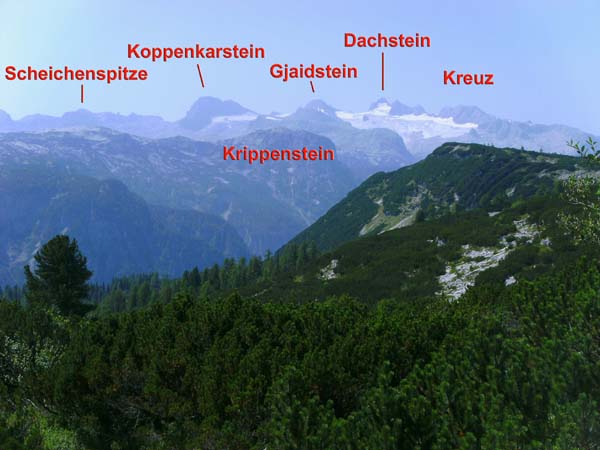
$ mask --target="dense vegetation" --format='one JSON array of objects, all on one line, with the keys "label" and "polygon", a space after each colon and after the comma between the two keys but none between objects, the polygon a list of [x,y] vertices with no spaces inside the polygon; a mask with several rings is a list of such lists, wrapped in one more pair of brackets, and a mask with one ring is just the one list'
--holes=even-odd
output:
[{"label": "dense vegetation", "polygon": [[596,448],[600,438],[598,362],[600,353],[599,268],[595,263],[583,261],[567,270],[508,288],[474,288],[457,303],[435,298],[413,302],[385,301],[370,309],[348,296],[300,305],[263,303],[234,295],[218,301],[199,300],[183,294],[168,305],[157,303],[148,308],[94,320],[67,318],[43,309],[26,309],[8,302],[0,303],[0,371],[2,448],[18,448],[21,441],[29,448],[375,448]]},{"label": "dense vegetation", "polygon": [[[320,253],[314,243],[290,244],[274,255],[267,254],[265,258],[255,257],[236,261],[229,259],[222,264],[200,271],[196,268],[185,272],[181,279],[163,279],[156,274],[134,276],[116,279],[110,285],[92,286],[92,301],[99,304],[98,313],[126,311],[157,302],[168,303],[179,293],[184,292],[204,299],[222,297],[238,291],[243,298],[259,298],[264,301],[301,303],[350,293],[364,303],[374,306],[380,299],[413,300],[433,295],[441,290],[439,279],[449,265],[461,263],[465,245],[475,248],[501,248],[509,243],[502,243],[502,238],[514,239],[515,248],[496,266],[482,272],[477,278],[477,284],[503,285],[507,278],[513,277],[517,280],[531,280],[549,271],[568,266],[578,259],[586,250],[591,253],[596,246],[575,246],[556,221],[560,212],[567,212],[572,208],[559,197],[547,196],[534,198],[527,201],[515,201],[512,206],[493,216],[482,210],[462,211],[375,236],[368,236],[347,243],[330,252]],[[540,234],[530,242],[516,236],[515,221],[523,219],[536,226]],[[323,270],[336,260],[335,278],[324,279]]]},{"label": "dense vegetation", "polygon": [[[557,177],[577,169],[578,158],[499,148],[475,144],[447,143],[438,148],[424,160],[393,172],[375,174],[349,194],[312,225],[294,238],[293,242],[314,241],[321,250],[332,250],[344,243],[358,238],[362,229],[378,211],[378,202],[383,204],[385,216],[393,216],[411,207],[416,198],[420,199],[417,206],[428,218],[439,217],[453,211],[483,208],[489,211],[497,211],[509,206],[516,201],[544,195],[557,194],[561,183],[557,183]],[[373,229],[373,235],[382,230]]]},{"label": "dense vegetation", "polygon": [[[600,275],[599,244],[588,231],[597,225],[598,199],[581,205],[576,192],[596,193],[599,184],[589,178],[570,179],[562,196],[555,196],[557,184],[549,182],[507,204],[503,195],[490,197],[498,212],[467,208],[436,218],[433,214],[409,227],[352,241],[322,255],[315,244],[294,242],[266,258],[231,259],[207,269],[186,271],[180,279],[166,279],[154,274],[121,278],[108,285],[87,285],[91,274],[75,240],[57,235],[35,254],[35,267],[25,269],[26,289],[7,287],[0,305],[0,449],[408,449],[600,449]],[[477,274],[476,281],[460,298],[440,294],[440,276],[475,248],[476,259],[501,253],[505,256]],[[578,227],[577,217],[585,217],[584,228]]]},{"label": "dense vegetation", "polygon": [[[460,263],[467,245],[471,248],[501,248],[510,244],[502,239],[514,239],[514,249],[497,266],[482,272],[477,279],[478,283],[502,284],[511,276],[519,280],[532,279],[550,270],[569,265],[581,255],[583,248],[573,244],[556,222],[559,211],[570,211],[570,206],[556,196],[534,198],[527,201],[515,201],[512,206],[493,216],[482,210],[464,211],[419,223],[408,227],[354,240],[323,254],[313,262],[306,264],[299,272],[282,274],[272,282],[244,288],[239,291],[244,295],[286,301],[305,301],[350,293],[365,302],[374,304],[381,299],[394,299],[401,301],[433,295],[441,289],[438,277],[443,274],[448,266]],[[540,233],[531,242],[519,237],[514,224],[519,219],[536,226]],[[323,269],[336,260],[335,278],[323,280]]]},{"label": "dense vegetation", "polygon": [[286,279],[290,274],[300,270],[319,256],[319,252],[314,244],[305,242],[299,245],[293,244],[287,246],[276,254],[267,253],[264,257],[241,258],[237,261],[227,257],[222,265],[214,265],[201,271],[196,267],[189,271],[185,271],[180,279],[162,278],[158,274],[138,275],[119,278],[107,285],[92,285],[89,302],[100,305],[96,314],[127,311],[155,303],[168,303],[179,293],[185,293],[205,299],[222,295],[236,289],[255,289],[259,286],[272,283],[278,279]]}]

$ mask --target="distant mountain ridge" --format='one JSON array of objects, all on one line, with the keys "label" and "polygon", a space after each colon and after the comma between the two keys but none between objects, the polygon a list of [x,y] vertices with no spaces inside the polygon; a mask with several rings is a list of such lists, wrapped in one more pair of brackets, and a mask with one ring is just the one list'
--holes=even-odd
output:
[{"label": "distant mountain ridge", "polygon": [[394,131],[402,137],[411,154],[418,160],[428,155],[436,148],[448,141],[485,144],[492,144],[498,147],[523,148],[536,151],[541,150],[546,153],[575,154],[565,143],[570,140],[583,141],[591,134],[574,128],[562,125],[544,125],[500,119],[474,106],[462,105],[442,108],[439,114],[428,113],[420,106],[412,107],[396,102],[392,103],[385,99],[381,99],[370,107],[368,111],[357,113],[338,111],[337,116],[360,129],[386,128]]},{"label": "distant mountain ridge", "polygon": [[[18,170],[31,166],[43,166],[48,173],[59,171],[100,179],[113,178],[121,181],[133,192],[149,203],[178,209],[193,210],[220,217],[235,228],[253,254],[262,254],[269,249],[274,251],[319,217],[356,185],[356,180],[345,166],[338,161],[278,161],[263,165],[239,161],[223,161],[223,144],[216,144],[177,137],[157,140],[133,136],[107,129],[92,129],[67,132],[63,131],[40,133],[12,133],[0,135],[0,171]],[[240,142],[275,148],[285,145],[336,147],[326,138],[310,132],[280,128],[251,133]]]},{"label": "distant mountain ridge", "polygon": [[8,114],[0,111],[0,132],[64,130],[103,127],[144,137],[163,138],[180,136],[213,142],[239,137],[255,131],[281,127],[312,132],[330,138],[335,144],[341,160],[357,177],[364,179],[375,172],[394,170],[423,158],[444,143],[450,141],[470,143],[493,144],[498,147],[513,147],[553,153],[571,154],[572,150],[565,145],[569,139],[584,141],[590,133],[562,125],[544,125],[498,118],[474,106],[462,105],[442,108],[438,114],[428,112],[420,105],[410,106],[383,98],[376,101],[364,112],[342,111],[320,100],[315,100],[291,113],[277,114],[263,114],[254,112],[231,100],[222,100],[212,97],[200,97],[190,108],[185,116],[179,120],[170,123],[160,117],[134,114],[94,113],[84,110],[66,113],[60,117],[41,115],[27,116],[19,120],[12,120]]},{"label": "distant mountain ridge", "polygon": [[453,107],[443,107],[437,116],[445,118],[452,118],[457,124],[472,123],[481,125],[496,120],[495,117],[483,111],[479,108],[474,106],[468,106],[461,105]]},{"label": "distant mountain ridge", "polygon": [[242,116],[245,115],[255,119],[258,115],[237,103],[230,100],[222,101],[213,97],[200,97],[192,106],[183,118],[176,123],[182,127],[194,131],[198,131],[211,124],[214,119],[220,117]]},{"label": "distant mountain ridge", "polygon": [[275,127],[284,127],[296,130],[305,130],[328,137],[336,144],[338,160],[344,163],[355,175],[361,181],[375,172],[393,170],[414,162],[414,158],[408,151],[402,138],[392,130],[381,128],[362,130],[351,125],[338,117],[339,111],[320,100],[314,100],[290,114],[260,117],[247,124],[249,128],[266,130]]},{"label": "distant mountain ridge", "polygon": [[413,107],[404,104],[399,101],[390,102],[387,98],[380,98],[375,102],[370,105],[369,110],[375,110],[382,105],[386,105],[390,107],[390,114],[395,115],[400,115],[413,114],[417,115],[426,113],[425,109],[421,105],[417,105]]},{"label": "distant mountain ridge", "polygon": [[67,234],[77,239],[97,282],[108,282],[115,276],[139,273],[156,272],[171,276],[178,276],[185,270],[194,266],[205,267],[222,262],[224,258],[249,256],[250,252],[237,232],[221,218],[196,211],[185,211],[147,204],[142,198],[130,192],[124,184],[115,180],[99,180],[80,175],[71,174],[61,169],[49,171],[45,164],[33,164],[19,168],[0,166],[0,277],[0,285],[23,283],[23,266],[32,263],[33,256],[40,246],[57,234]]}]

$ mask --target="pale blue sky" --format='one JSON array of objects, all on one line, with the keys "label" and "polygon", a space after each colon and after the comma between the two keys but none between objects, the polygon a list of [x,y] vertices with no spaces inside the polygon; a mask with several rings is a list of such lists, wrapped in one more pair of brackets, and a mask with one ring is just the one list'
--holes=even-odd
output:
[{"label": "pale blue sky", "polygon": [[[147,82],[106,84],[86,82],[87,110],[161,115],[169,119],[179,119],[199,95],[210,95],[233,100],[259,112],[290,111],[316,97],[346,110],[364,110],[381,95],[410,104],[420,104],[435,113],[444,105],[473,104],[501,117],[545,123],[562,123],[600,134],[600,91],[597,85],[599,76],[600,10],[599,1],[513,0],[491,1],[295,1],[162,1],[0,0],[0,107],[16,118],[33,113],[61,114],[79,107],[79,82],[9,82],[4,79],[4,67],[8,65],[44,67],[48,65],[90,68],[124,65],[149,68],[151,77]],[[201,61],[207,88],[201,89],[194,61],[147,64],[127,60],[126,48],[131,41],[150,46],[223,45],[252,43],[266,48],[266,60]],[[343,33],[349,31],[359,34],[412,34],[416,32],[431,36],[431,49],[387,49],[386,92],[380,92],[380,52],[376,49],[344,49]],[[306,80],[283,83],[268,76],[272,63],[311,64],[346,64],[359,67],[359,80],[316,80],[317,95],[313,95]],[[469,87],[443,86],[443,69],[495,73],[495,87]]]}]

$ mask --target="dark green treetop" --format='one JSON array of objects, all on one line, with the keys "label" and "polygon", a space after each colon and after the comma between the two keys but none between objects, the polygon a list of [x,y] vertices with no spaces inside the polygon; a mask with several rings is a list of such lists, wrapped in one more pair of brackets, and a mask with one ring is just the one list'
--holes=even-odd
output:
[{"label": "dark green treetop", "polygon": [[83,315],[88,311],[89,307],[81,302],[88,296],[88,281],[93,274],[87,267],[87,259],[80,251],[76,240],[64,235],[57,235],[43,246],[34,256],[36,266],[33,273],[29,266],[25,266],[26,286],[26,298],[30,304],[40,304],[56,307],[63,315]]}]

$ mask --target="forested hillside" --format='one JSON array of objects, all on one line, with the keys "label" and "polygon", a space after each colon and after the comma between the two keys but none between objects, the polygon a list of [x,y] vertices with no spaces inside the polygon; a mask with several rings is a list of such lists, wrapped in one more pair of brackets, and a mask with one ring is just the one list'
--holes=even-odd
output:
[{"label": "forested hillside", "polygon": [[[542,160],[528,152],[479,148],[465,153],[453,146],[447,150],[455,166],[439,163],[439,177],[427,172],[434,203],[416,215],[412,224],[382,232],[371,232],[324,252],[312,241],[291,242],[274,254],[234,259],[204,269],[190,268],[174,279],[151,273],[118,278],[107,284],[89,283],[92,274],[77,241],[62,233],[41,246],[24,272],[26,286],[6,287],[0,305],[0,449],[426,449],[597,448],[600,441],[600,340],[599,181],[594,177],[600,155],[592,141],[590,149],[573,145],[585,159]],[[402,206],[406,177],[400,172],[372,178],[384,182],[383,204]],[[469,182],[454,177],[453,168],[472,175]],[[495,180],[479,179],[494,173],[502,173]],[[460,196],[452,205],[443,199]],[[510,185],[518,195],[505,194]],[[519,174],[526,182],[515,186]]]},{"label": "forested hillside", "polygon": [[518,200],[558,192],[557,185],[571,174],[584,169],[577,158],[557,155],[550,155],[527,151],[474,144],[447,143],[441,146],[424,160],[393,172],[375,174],[349,194],[312,225],[295,237],[292,242],[313,241],[322,249],[329,250],[358,237],[404,227],[414,222],[419,218],[434,218],[459,210],[482,208],[490,212],[502,210]]},{"label": "forested hillside", "polygon": [[250,252],[235,229],[220,217],[198,211],[175,209],[149,204],[132,192],[122,183],[113,179],[99,180],[55,168],[51,171],[43,164],[32,163],[19,168],[0,169],[0,284],[20,284],[24,281],[23,269],[43,243],[59,233],[67,233],[76,237],[88,257],[97,282],[108,282],[115,276],[156,271],[164,275],[177,276],[192,265],[209,266],[229,257],[248,256]]},{"label": "forested hillside", "polygon": [[183,294],[169,304],[158,303],[146,309],[93,320],[70,319],[39,310],[27,310],[10,303],[0,303],[1,404],[0,436],[1,448],[254,448],[301,449],[368,448],[594,448],[599,441],[598,378],[600,273],[597,264],[584,260],[567,270],[507,288],[470,290],[459,302],[450,303],[439,297],[413,302],[384,301],[370,309],[349,296],[301,305],[266,303],[233,295],[219,301],[201,300]]}]

